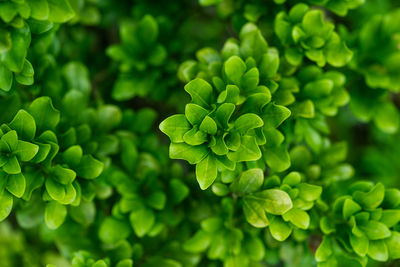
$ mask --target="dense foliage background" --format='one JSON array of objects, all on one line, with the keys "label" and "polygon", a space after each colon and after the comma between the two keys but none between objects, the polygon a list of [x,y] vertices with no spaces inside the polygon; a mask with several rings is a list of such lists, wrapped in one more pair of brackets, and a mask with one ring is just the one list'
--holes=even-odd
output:
[{"label": "dense foliage background", "polygon": [[130,0],[0,0],[0,266],[92,267],[115,266],[173,267],[208,266],[243,267],[272,266],[398,266],[400,255],[400,145],[399,141],[400,75],[400,2],[393,0]]}]

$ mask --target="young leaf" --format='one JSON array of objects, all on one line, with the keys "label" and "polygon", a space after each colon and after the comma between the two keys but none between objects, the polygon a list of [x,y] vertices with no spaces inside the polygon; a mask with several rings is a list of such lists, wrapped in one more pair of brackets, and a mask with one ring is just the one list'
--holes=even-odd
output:
[{"label": "young leaf", "polygon": [[83,178],[88,179],[92,179],[96,178],[102,173],[104,166],[104,164],[100,161],[94,158],[90,155],[83,155],[82,159],[77,168],[77,175]]},{"label": "young leaf", "polygon": [[206,157],[198,163],[197,162],[196,169],[196,177],[201,189],[204,190],[208,188],[213,183],[217,176],[217,162],[215,158],[212,154],[208,154],[208,156]]},{"label": "young leaf", "polygon": [[204,108],[208,108],[210,106],[212,98],[213,89],[211,85],[207,82],[204,80],[200,78],[196,78],[184,86],[185,91],[189,93],[192,99],[192,102],[201,106]]},{"label": "young leaf", "polygon": [[194,146],[188,145],[184,143],[170,143],[169,154],[171,158],[172,159],[182,159],[187,161],[191,164],[196,164],[206,157],[209,152],[207,147],[204,145]]},{"label": "young leaf", "polygon": [[10,175],[8,177],[6,188],[10,193],[19,198],[21,198],[23,195],[25,191],[26,187],[26,181],[24,175],[21,173],[18,174]]},{"label": "young leaf", "polygon": [[135,232],[135,233],[138,237],[142,237],[148,233],[153,225],[155,221],[155,216],[153,211],[149,209],[145,208],[141,208],[143,209],[136,210],[130,213],[129,219],[132,226]]},{"label": "young leaf", "polygon": [[23,141],[18,140],[18,144],[15,151],[13,151],[18,158],[22,161],[27,162],[25,161],[29,161],[34,158],[34,156],[38,153],[39,149],[39,147],[38,145]]},{"label": "young leaf", "polygon": [[1,193],[0,191],[0,222],[7,218],[10,213],[12,209],[13,203],[13,196],[5,190],[4,189]]},{"label": "young leaf", "polygon": [[235,121],[234,126],[237,131],[242,135],[246,134],[249,130],[263,126],[263,120],[257,115],[252,113],[248,113],[241,116]]},{"label": "young leaf", "polygon": [[269,221],[261,204],[257,201],[247,197],[246,196],[243,200],[243,211],[246,219],[248,223],[249,223],[253,226],[259,228],[263,228],[269,225]]},{"label": "young leaf", "polygon": [[45,222],[48,228],[53,230],[58,228],[64,221],[66,217],[67,213],[66,206],[62,205],[55,201],[51,201],[46,205],[45,212]]},{"label": "young leaf", "polygon": [[34,119],[29,113],[24,110],[19,110],[12,121],[9,124],[10,127],[18,133],[19,137],[25,140],[31,140],[35,137],[36,129],[36,124]]},{"label": "young leaf", "polygon": [[271,234],[275,239],[279,241],[283,241],[287,239],[290,235],[292,232],[293,228],[290,224],[283,221],[280,217],[276,216],[275,215],[271,221],[269,228]]},{"label": "young leaf", "polygon": [[159,127],[161,131],[167,135],[173,143],[180,143],[184,142],[183,137],[185,133],[189,131],[191,127],[188,121],[185,116],[186,115],[180,114],[176,115],[174,115],[170,117],[169,117],[162,122],[161,123]]},{"label": "young leaf", "polygon": [[60,119],[60,112],[53,107],[52,100],[48,97],[39,97],[34,100],[31,104],[28,111],[34,117],[38,131],[42,132],[46,130],[54,130],[58,124]]},{"label": "young leaf", "polygon": [[259,203],[264,210],[269,213],[275,215],[281,215],[286,213],[292,209],[293,205],[292,201],[289,195],[284,191],[277,189],[268,189],[263,191],[262,191],[248,195],[246,198],[250,199]]}]

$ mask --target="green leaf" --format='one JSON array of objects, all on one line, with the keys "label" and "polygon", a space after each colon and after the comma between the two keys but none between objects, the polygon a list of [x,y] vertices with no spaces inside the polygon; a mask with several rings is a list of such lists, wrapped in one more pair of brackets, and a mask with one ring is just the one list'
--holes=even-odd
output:
[{"label": "green leaf", "polygon": [[217,123],[222,126],[223,129],[227,129],[229,126],[229,122],[230,118],[233,113],[235,109],[235,105],[231,103],[224,103],[218,107],[215,113]]},{"label": "green leaf", "polygon": [[1,141],[3,141],[5,145],[4,149],[3,147],[1,148],[3,152],[11,152],[15,151],[18,145],[18,137],[16,131],[13,130],[8,132],[2,136],[1,137]]},{"label": "green leaf", "polygon": [[4,90],[5,91],[9,91],[11,88],[13,80],[13,74],[5,65],[1,64],[0,65],[0,78],[1,76],[0,83],[0,89]]},{"label": "green leaf", "polygon": [[[187,120],[188,121],[189,121],[191,125],[199,125],[208,114],[208,111],[202,107],[201,106],[194,104],[190,103],[185,106],[185,116]],[[181,124],[183,125],[183,123],[178,123],[178,125]],[[171,141],[174,142],[179,142],[177,141]],[[161,130],[161,126],[160,124],[160,128]],[[163,130],[162,131],[165,133]]]},{"label": "green leaf", "polygon": [[59,183],[53,180],[52,178],[48,177],[45,183],[46,189],[51,198],[55,199],[53,200],[62,201],[65,197],[66,193],[64,187]]},{"label": "green leaf", "polygon": [[19,163],[16,157],[17,156],[13,156],[9,158],[6,164],[2,167],[4,172],[8,173],[9,174],[17,174],[21,172],[21,168]]},{"label": "green leaf", "polygon": [[285,221],[289,221],[293,224],[301,229],[308,229],[308,228],[310,224],[310,219],[309,215],[305,211],[295,208],[294,208],[290,210],[282,215],[282,216]]},{"label": "green leaf", "polygon": [[262,120],[264,121],[264,129],[276,128],[291,115],[291,111],[285,107],[280,105],[277,105],[273,103],[271,103],[264,108],[262,116]]},{"label": "green leaf", "polygon": [[158,191],[153,193],[146,198],[146,203],[151,207],[155,209],[160,210],[164,209],[166,202],[167,198],[165,193],[161,191]]},{"label": "green leaf", "polygon": [[224,64],[224,70],[227,77],[233,84],[240,85],[240,81],[246,70],[246,65],[240,57],[236,56],[231,56]]},{"label": "green leaf", "polygon": [[266,147],[264,151],[264,155],[266,162],[270,168],[278,172],[280,172],[286,170],[290,167],[291,164],[289,154],[285,145],[283,144],[279,146]]},{"label": "green leaf", "polygon": [[[232,152],[230,151],[227,155],[229,159],[230,160],[235,162],[250,161],[254,161],[260,159],[261,155],[261,152],[256,141],[256,138],[252,136],[242,136],[241,139],[240,145],[237,151]],[[229,148],[228,141],[227,143],[227,144]]]},{"label": "green leaf", "polygon": [[197,162],[196,169],[196,177],[201,189],[204,190],[211,186],[217,176],[217,162],[215,158],[212,154],[208,154],[208,156],[206,157],[198,163]]},{"label": "green leaf", "polygon": [[217,131],[217,127],[216,123],[211,117],[207,116],[203,119],[203,120],[201,124],[200,125],[199,129],[202,131],[207,133],[211,135],[215,135]]},{"label": "green leaf", "polygon": [[93,179],[98,177],[102,172],[104,168],[104,164],[100,161],[94,158],[91,155],[87,154],[89,155],[84,155],[76,170],[77,171],[77,175],[83,178],[88,179]]},{"label": "green leaf", "polygon": [[391,103],[383,103],[378,106],[378,107],[374,109],[373,119],[377,127],[381,130],[386,133],[392,134],[394,133],[398,130],[400,122],[400,116],[398,111],[396,107]]},{"label": "green leaf", "polygon": [[79,145],[75,145],[70,147],[62,153],[62,157],[63,161],[72,167],[76,167],[79,163],[81,160],[83,155],[83,151],[81,147]]},{"label": "green leaf", "polygon": [[302,183],[298,185],[298,190],[299,188],[300,192],[299,196],[306,201],[313,201],[317,200],[320,196],[322,192],[322,188],[321,186],[313,185],[305,183]]},{"label": "green leaf", "polygon": [[18,140],[18,143],[15,151],[13,151],[15,154],[20,160],[24,162],[29,161],[34,158],[34,156],[38,153],[39,149],[39,147],[38,145],[23,141]]},{"label": "green leaf", "polygon": [[183,139],[185,143],[193,146],[197,146],[202,144],[207,141],[207,133],[204,132],[197,129],[197,125],[190,130],[186,132],[183,136]]},{"label": "green leaf", "polygon": [[246,219],[248,223],[249,223],[253,226],[259,228],[263,228],[269,225],[269,221],[261,204],[261,203],[256,200],[250,199],[252,198],[245,197],[243,200],[243,211]]},{"label": "green leaf", "polygon": [[246,134],[249,130],[263,126],[263,121],[258,115],[251,113],[241,115],[238,119],[237,118],[234,124],[235,129],[242,135]]},{"label": "green leaf", "polygon": [[31,104],[29,108],[29,113],[34,117],[38,132],[42,132],[46,130],[54,130],[58,124],[60,119],[60,112],[53,107],[52,100],[48,97],[39,97],[34,100]]},{"label": "green leaf", "polygon": [[388,227],[384,224],[380,222],[371,220],[365,225],[361,225],[359,226],[366,234],[369,240],[376,240],[383,239],[388,237],[392,234],[391,233]]},{"label": "green leaf", "polygon": [[196,78],[184,86],[185,91],[189,93],[192,99],[192,103],[197,104],[203,107],[203,108],[207,108],[210,106],[212,98],[213,98],[213,89],[211,85],[207,82],[204,80],[200,78]]},{"label": "green leaf", "polygon": [[377,183],[369,192],[365,192],[357,191],[353,193],[353,197],[355,201],[356,201],[362,206],[365,208],[370,209],[374,209],[378,207],[382,202],[384,198],[385,190],[384,185],[381,183]]},{"label": "green leaf", "polygon": [[324,22],[322,16],[322,11],[320,10],[312,10],[307,12],[304,16],[302,20],[302,25],[307,34],[311,35],[315,35],[320,34],[323,30],[324,26]]},{"label": "green leaf", "polygon": [[99,237],[102,242],[107,243],[115,244],[119,241],[126,239],[131,233],[132,231],[130,226],[128,222],[124,220],[120,220],[112,217],[106,217],[101,224],[99,231]]},{"label": "green leaf", "polygon": [[291,234],[293,229],[291,225],[289,223],[285,223],[280,217],[274,216],[270,224],[269,229],[272,236],[274,238],[279,241],[283,241],[287,239],[290,235]]},{"label": "green leaf", "polygon": [[347,64],[351,60],[353,56],[353,52],[349,49],[344,41],[340,39],[340,37],[335,33],[333,33],[328,43],[325,47],[324,49],[326,52],[326,59],[329,64],[335,67],[341,67]]},{"label": "green leaf", "polygon": [[19,137],[25,140],[31,140],[35,137],[36,129],[36,124],[34,119],[29,113],[24,110],[19,110],[12,121],[9,124],[10,128],[11,128],[17,132]]},{"label": "green leaf", "polygon": [[201,231],[197,231],[195,235],[188,240],[183,244],[183,249],[188,252],[193,253],[199,253],[204,251],[209,247],[212,240],[212,236],[204,231],[200,230]]},{"label": "green leaf", "polygon": [[76,176],[76,174],[73,170],[66,168],[61,167],[63,166],[57,165],[53,167],[52,167],[49,173],[52,178],[59,183],[66,185],[72,183],[74,180]]},{"label": "green leaf", "polygon": [[358,212],[362,209],[360,205],[353,201],[353,200],[349,198],[345,200],[343,206],[343,217],[346,221],[347,220],[354,214]]},{"label": "green leaf", "polygon": [[159,127],[161,131],[167,135],[173,143],[180,143],[184,142],[183,137],[185,133],[189,131],[191,127],[188,121],[185,116],[186,115],[181,114],[177,114],[167,118],[163,121],[161,123]]},{"label": "green leaf", "polygon": [[392,227],[396,225],[400,222],[400,210],[396,209],[390,210],[391,209],[386,209],[382,211],[382,216],[380,220],[380,222],[384,223],[387,227]]},{"label": "green leaf", "polygon": [[292,209],[293,205],[292,201],[289,195],[284,191],[277,189],[269,189],[258,192],[249,195],[245,198],[253,200],[259,203],[264,210],[269,213],[275,215],[281,215],[286,213]]},{"label": "green leaf", "polygon": [[149,45],[155,42],[158,36],[158,25],[155,19],[150,15],[145,15],[140,21],[136,29],[136,34],[139,42],[143,43],[144,46]]},{"label": "green leaf", "polygon": [[2,193],[0,190],[0,222],[7,218],[10,213],[12,209],[13,203],[13,196],[9,193],[7,191],[3,190]]},{"label": "green leaf", "polygon": [[10,71],[20,73],[23,69],[27,52],[29,46],[31,41],[31,37],[30,30],[27,24],[23,24],[22,27],[14,28],[11,32],[11,39],[12,45],[11,49],[4,53],[2,53],[2,62]]},{"label": "green leaf", "polygon": [[357,254],[362,257],[365,257],[368,251],[369,246],[369,242],[368,238],[364,235],[363,235],[359,237],[355,235],[351,234],[350,235],[350,243],[352,247]]},{"label": "green leaf", "polygon": [[23,195],[25,191],[26,187],[26,181],[24,175],[21,173],[18,174],[10,175],[8,177],[6,188],[10,193],[19,198],[21,198]]},{"label": "green leaf", "polygon": [[328,260],[328,259],[332,254],[333,252],[332,247],[332,243],[330,237],[326,236],[324,236],[322,241],[315,254],[315,258],[317,262],[322,262]]},{"label": "green leaf", "polygon": [[388,260],[389,256],[388,248],[387,247],[386,243],[382,240],[377,240],[373,241],[370,241],[367,255],[373,259],[380,262],[384,262]]},{"label": "green leaf", "polygon": [[145,208],[141,208],[143,209],[136,210],[130,213],[129,219],[135,233],[138,237],[142,237],[148,233],[151,229],[155,222],[155,216],[153,211],[149,209]]},{"label": "green leaf", "polygon": [[232,186],[235,192],[238,192],[244,194],[251,193],[257,191],[262,185],[264,181],[264,174],[261,168],[255,168],[242,172],[238,178]]},{"label": "green leaf", "polygon": [[65,206],[60,204],[59,203],[55,201],[51,201],[46,205],[45,212],[45,222],[48,228],[53,229],[53,230],[58,228],[63,223],[65,219],[67,214],[67,210]]},{"label": "green leaf", "polygon": [[48,0],[49,11],[49,15],[48,19],[53,22],[60,23],[64,23],[72,19],[75,15],[75,14],[68,0]]},{"label": "green leaf", "polygon": [[187,161],[191,164],[196,164],[206,157],[209,152],[209,151],[206,145],[193,146],[183,143],[171,143],[170,146],[169,150],[169,154],[171,159],[182,159]]},{"label": "green leaf", "polygon": [[400,257],[400,233],[395,231],[392,231],[392,234],[390,238],[385,241],[388,249],[389,251],[389,255],[390,259],[399,259]]},{"label": "green leaf", "polygon": [[68,85],[68,88],[76,90],[83,93],[83,94],[88,95],[90,92],[91,87],[90,82],[89,74],[88,70],[86,66],[80,62],[77,62],[73,61],[68,63],[62,68],[62,73]]}]

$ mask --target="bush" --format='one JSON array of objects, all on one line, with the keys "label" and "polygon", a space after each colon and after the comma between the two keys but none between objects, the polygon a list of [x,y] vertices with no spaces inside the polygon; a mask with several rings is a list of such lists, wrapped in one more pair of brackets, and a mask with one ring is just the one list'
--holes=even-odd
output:
[{"label": "bush", "polygon": [[248,0],[113,1],[106,0],[2,0],[0,8],[0,266],[94,267],[165,266],[218,266],[231,267],[284,266],[289,267],[398,266],[400,257],[399,123],[400,59],[400,4],[390,0],[276,0],[272,1]]}]

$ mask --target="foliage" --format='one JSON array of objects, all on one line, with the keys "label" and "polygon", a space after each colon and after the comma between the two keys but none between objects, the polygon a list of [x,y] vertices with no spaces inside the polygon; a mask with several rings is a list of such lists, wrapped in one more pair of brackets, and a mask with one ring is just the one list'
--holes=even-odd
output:
[{"label": "foliage", "polygon": [[92,267],[215,266],[233,267],[258,266],[348,266],[352,267],[397,266],[400,256],[399,130],[399,61],[400,5],[394,0],[273,0],[182,0],[178,1],[46,0],[0,0],[0,261],[2,266]]}]

